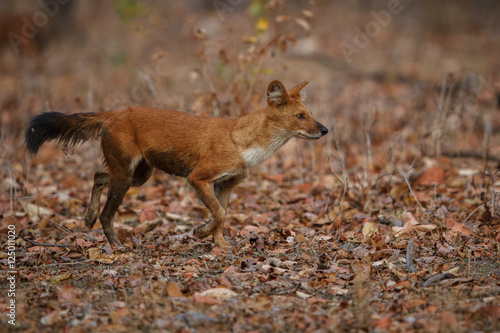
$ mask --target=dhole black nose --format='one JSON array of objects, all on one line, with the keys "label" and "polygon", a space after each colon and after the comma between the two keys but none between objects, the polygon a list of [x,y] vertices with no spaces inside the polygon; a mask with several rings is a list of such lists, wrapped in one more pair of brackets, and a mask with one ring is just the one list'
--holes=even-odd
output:
[{"label": "dhole black nose", "polygon": [[328,133],[328,129],[326,127],[322,126],[320,132],[321,130],[321,135],[323,136],[327,134]]}]

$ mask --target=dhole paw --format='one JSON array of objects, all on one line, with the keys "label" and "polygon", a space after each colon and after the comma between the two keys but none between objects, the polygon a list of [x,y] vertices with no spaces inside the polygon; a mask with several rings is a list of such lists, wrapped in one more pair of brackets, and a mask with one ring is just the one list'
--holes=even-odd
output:
[{"label": "dhole paw", "polygon": [[88,214],[84,217],[84,224],[90,229],[92,229],[95,224],[97,220],[98,215],[92,216],[94,215],[90,213],[86,213]]},{"label": "dhole paw", "polygon": [[109,243],[116,248],[122,247],[123,246],[116,234],[112,228],[108,228],[104,227],[103,230],[106,237]]},{"label": "dhole paw", "polygon": [[226,249],[230,248],[229,244],[225,241],[224,237],[215,237],[214,235],[214,242],[216,246],[222,249]]},{"label": "dhole paw", "polygon": [[195,228],[193,233],[195,237],[199,238],[201,239],[211,235],[212,233],[206,230],[206,225],[202,225]]},{"label": "dhole paw", "polygon": [[230,248],[229,244],[224,240],[225,241],[221,241],[215,242],[215,244],[216,246],[222,249],[226,249],[226,250]]}]

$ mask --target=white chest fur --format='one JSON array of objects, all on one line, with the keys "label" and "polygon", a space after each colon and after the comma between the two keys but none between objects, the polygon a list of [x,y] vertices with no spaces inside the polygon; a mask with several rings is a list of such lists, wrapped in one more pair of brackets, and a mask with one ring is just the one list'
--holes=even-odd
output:
[{"label": "white chest fur", "polygon": [[250,148],[243,150],[241,154],[248,168],[254,167],[260,164],[275,154],[279,149],[281,147],[289,140],[289,137],[279,137],[271,140],[268,146],[254,146]]}]

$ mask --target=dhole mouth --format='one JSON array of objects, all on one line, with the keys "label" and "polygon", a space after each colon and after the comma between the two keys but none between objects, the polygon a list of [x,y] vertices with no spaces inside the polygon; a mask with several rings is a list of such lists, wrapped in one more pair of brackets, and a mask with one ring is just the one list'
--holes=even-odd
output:
[{"label": "dhole mouth", "polygon": [[311,140],[315,140],[321,138],[323,134],[319,133],[312,134],[301,131],[299,132],[297,132],[297,136],[300,138]]}]

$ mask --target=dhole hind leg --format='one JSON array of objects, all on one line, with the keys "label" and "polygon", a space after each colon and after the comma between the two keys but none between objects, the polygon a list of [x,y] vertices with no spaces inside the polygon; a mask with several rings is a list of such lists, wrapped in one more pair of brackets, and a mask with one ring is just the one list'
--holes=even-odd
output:
[{"label": "dhole hind leg", "polygon": [[138,187],[144,184],[151,176],[154,168],[148,164],[145,160],[146,159],[142,159],[138,164],[134,171],[131,186],[134,187]]},{"label": "dhole hind leg", "polygon": [[[91,208],[97,208],[91,212],[98,212],[100,196],[104,187],[109,186],[107,201],[99,217],[105,234],[109,242],[118,246],[122,246],[114,230],[112,220],[123,200],[128,189],[132,186],[137,187],[145,183],[151,176],[153,169],[143,158],[132,172],[126,170],[128,165],[121,165],[120,170],[114,170],[110,169],[110,173],[103,173],[95,176],[99,181],[94,184],[96,190],[92,192]],[[88,216],[94,216],[89,214],[90,210]]]},{"label": "dhole hind leg", "polygon": [[127,169],[126,166],[117,171],[110,170],[109,183],[108,198],[99,218],[103,227],[103,230],[109,242],[114,244],[120,247],[121,244],[114,230],[112,220],[116,212],[121,204],[126,193],[131,186],[137,187],[145,183],[151,176],[153,169],[143,158],[131,173],[122,169]]},{"label": "dhole hind leg", "polygon": [[109,187],[107,200],[105,205],[99,217],[100,220],[103,227],[104,234],[105,234],[109,242],[118,246],[121,246],[121,243],[118,238],[114,230],[112,221],[113,217],[118,209],[124,198],[126,193],[130,187],[132,177],[125,178],[114,178],[113,175],[110,175],[110,183]]},{"label": "dhole hind leg", "polygon": [[86,226],[90,229],[92,229],[96,222],[100,212],[100,199],[104,188],[109,187],[109,175],[107,172],[97,171],[94,175],[94,182],[92,190],[90,204],[87,212],[84,218],[84,222]]},{"label": "dhole hind leg", "polygon": [[108,166],[109,182],[109,186],[106,203],[99,216],[99,219],[102,225],[104,233],[110,243],[121,247],[121,243],[116,234],[113,228],[113,224],[112,220],[132,183],[137,161],[134,157],[137,153],[135,146],[120,145],[120,141],[115,138],[111,129],[107,128],[103,128],[101,145],[106,165]]},{"label": "dhole hind leg", "polygon": [[[102,193],[105,188],[109,186],[109,175],[107,172],[97,171],[94,175],[94,182],[92,190],[90,203],[89,208],[84,218],[84,222],[86,226],[90,229],[92,229],[96,222],[100,212],[100,200]],[[151,176],[153,169],[143,158],[139,163],[134,172],[131,186],[136,187],[140,186],[146,182]]]}]

